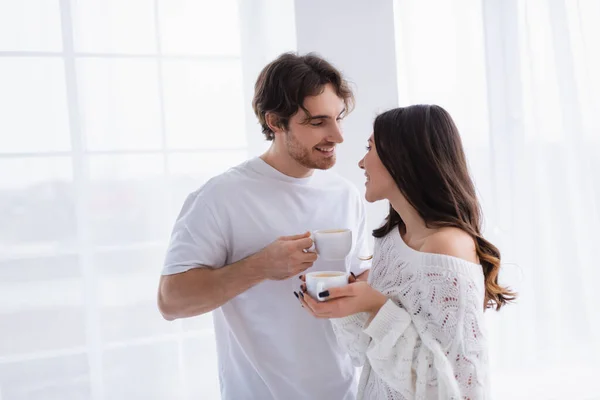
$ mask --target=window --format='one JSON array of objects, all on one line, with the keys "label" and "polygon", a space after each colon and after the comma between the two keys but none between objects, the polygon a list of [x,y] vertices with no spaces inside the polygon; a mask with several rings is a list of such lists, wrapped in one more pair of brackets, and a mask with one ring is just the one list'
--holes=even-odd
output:
[{"label": "window", "polygon": [[22,0],[0,3],[0,214],[0,398],[13,400],[37,398],[51,399],[218,398],[218,386],[214,337],[211,315],[171,323],[163,322],[156,307],[155,293],[170,230],[185,196],[210,177],[247,158],[245,133],[237,2],[233,0],[207,1],[187,0],[108,0],[100,3],[89,0]]}]

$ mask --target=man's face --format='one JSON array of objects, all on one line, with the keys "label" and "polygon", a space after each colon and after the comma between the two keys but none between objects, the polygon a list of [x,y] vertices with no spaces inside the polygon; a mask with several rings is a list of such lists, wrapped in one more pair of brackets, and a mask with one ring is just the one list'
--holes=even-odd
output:
[{"label": "man's face", "polygon": [[300,109],[290,119],[287,131],[277,136],[276,140],[283,140],[286,149],[291,158],[306,168],[315,169],[330,169],[336,162],[336,145],[343,142],[341,122],[346,110],[343,100],[337,96],[333,87],[328,83],[322,93],[316,96],[305,97],[304,106],[309,112],[311,116],[309,120],[304,110]]}]

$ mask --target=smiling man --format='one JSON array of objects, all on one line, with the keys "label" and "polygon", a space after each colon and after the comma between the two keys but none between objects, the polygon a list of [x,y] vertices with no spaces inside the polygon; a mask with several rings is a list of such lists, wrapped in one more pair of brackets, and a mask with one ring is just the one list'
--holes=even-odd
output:
[{"label": "smiling man", "polygon": [[[357,256],[367,254],[365,211],[360,194],[352,184],[328,170],[335,164],[337,145],[343,142],[342,121],[353,105],[353,95],[341,73],[325,60],[312,54],[302,56],[286,53],[265,67],[256,81],[253,107],[265,136],[272,144],[262,156],[251,159],[210,180],[187,198],[174,227],[158,291],[158,305],[167,320],[190,317],[213,311],[219,361],[222,400],[260,399],[265,400],[337,399],[350,400],[356,396],[355,371],[348,356],[338,346],[329,321],[311,318],[303,312],[293,293],[302,282],[297,277],[306,270],[336,270],[352,272],[357,276],[368,266],[362,265]],[[345,262],[325,262],[308,250],[312,244],[308,230],[346,228],[353,231],[353,250]]]}]

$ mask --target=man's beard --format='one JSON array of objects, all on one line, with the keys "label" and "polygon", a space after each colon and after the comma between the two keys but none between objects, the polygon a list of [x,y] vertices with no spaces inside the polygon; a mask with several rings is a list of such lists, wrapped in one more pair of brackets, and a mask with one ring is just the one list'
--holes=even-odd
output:
[{"label": "man's beard", "polygon": [[306,148],[298,141],[293,133],[288,130],[285,134],[285,144],[289,155],[297,162],[301,165],[307,168],[325,170],[333,167],[336,161],[336,157],[335,153],[332,157],[323,157],[316,154],[314,148]]}]

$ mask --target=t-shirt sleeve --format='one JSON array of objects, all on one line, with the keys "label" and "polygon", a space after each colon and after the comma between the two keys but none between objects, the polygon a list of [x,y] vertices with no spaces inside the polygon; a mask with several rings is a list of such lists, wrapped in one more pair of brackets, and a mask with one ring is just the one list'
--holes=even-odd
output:
[{"label": "t-shirt sleeve", "polygon": [[367,230],[366,209],[364,202],[360,201],[360,211],[357,238],[353,253],[351,254],[350,267],[350,272],[353,272],[357,276],[371,268],[371,259],[365,260],[363,258],[368,258],[372,255],[372,251],[369,248],[369,243],[368,241],[370,234]]},{"label": "t-shirt sleeve", "polygon": [[223,225],[214,209],[204,200],[201,193],[196,192],[188,196],[184,203],[174,226],[166,255],[162,275],[170,275],[184,272],[194,268],[204,267],[217,268],[225,265],[227,258],[227,247],[226,238],[222,233]]}]

